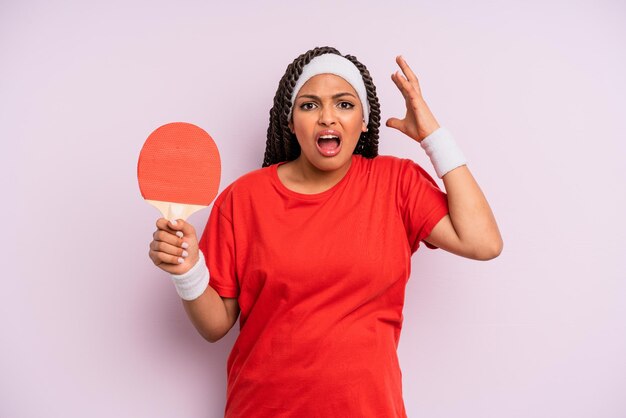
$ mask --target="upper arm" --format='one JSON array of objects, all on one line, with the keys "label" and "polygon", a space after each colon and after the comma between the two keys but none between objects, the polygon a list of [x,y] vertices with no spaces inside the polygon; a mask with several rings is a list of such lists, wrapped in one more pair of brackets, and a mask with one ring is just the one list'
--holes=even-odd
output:
[{"label": "upper arm", "polygon": [[433,228],[428,236],[424,240],[426,242],[446,251],[468,258],[474,258],[471,252],[463,246],[454,228],[449,214],[443,217]]},{"label": "upper arm", "polygon": [[454,227],[449,213],[439,221],[431,231],[430,235],[423,240],[442,249],[460,256],[476,260],[489,260],[497,256],[481,247],[480,242],[463,242],[459,237]]},{"label": "upper arm", "polygon": [[239,315],[240,311],[237,298],[230,298],[222,297],[226,309],[228,321],[228,324],[226,332],[232,328],[236,322]]}]

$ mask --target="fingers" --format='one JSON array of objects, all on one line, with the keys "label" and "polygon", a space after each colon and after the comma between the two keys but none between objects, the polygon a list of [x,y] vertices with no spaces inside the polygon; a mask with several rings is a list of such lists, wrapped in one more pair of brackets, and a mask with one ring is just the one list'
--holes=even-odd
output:
[{"label": "fingers", "polygon": [[164,241],[153,240],[150,244],[150,249],[155,252],[160,252],[165,253],[169,255],[177,257],[184,258],[188,256],[188,251],[179,246],[173,245]]},{"label": "fingers", "polygon": [[392,74],[391,78],[396,85],[400,90],[407,101],[410,101],[421,97],[421,90],[417,78],[404,59],[400,55],[395,59],[404,73],[404,76],[398,71]]},{"label": "fingers", "polygon": [[413,84],[409,82],[406,78],[397,71],[396,73],[392,74],[392,79],[403,95],[406,101],[409,102],[419,99],[420,95]]},{"label": "fingers", "polygon": [[396,128],[418,142],[424,138],[431,132],[438,128],[439,125],[430,111],[423,98],[417,77],[402,56],[398,55],[396,61],[404,74],[403,76],[398,70],[391,75],[392,80],[401,92],[404,97],[406,102],[407,112],[405,117],[402,121],[395,118],[390,118],[387,122],[388,127]]},{"label": "fingers", "polygon": [[160,229],[159,229],[153,233],[153,240],[167,243],[171,245],[183,248],[187,248],[189,245],[184,239],[179,237],[175,233]]},{"label": "fingers", "polygon": [[149,245],[149,258],[158,266],[163,263],[172,264],[182,264],[189,255],[189,244],[182,239],[171,233],[163,230],[156,230],[153,235],[153,240]]},{"label": "fingers", "polygon": [[188,223],[182,219],[172,220],[169,221],[163,218],[158,219],[156,224],[158,228],[163,230],[170,231],[176,235],[180,238],[187,237],[192,237],[195,239],[196,236],[195,229],[192,224]]},{"label": "fingers", "polygon": [[176,231],[175,226],[170,223],[171,222],[164,218],[159,218],[156,222],[156,226],[158,230],[162,230],[174,235],[179,235],[177,236],[182,239],[181,234],[176,234],[177,230]]},{"label": "fingers", "polygon": [[405,100],[409,100],[408,93],[401,79],[400,80],[401,76],[397,73],[399,72],[396,72],[391,75],[391,78],[394,83],[398,88],[405,99]]},{"label": "fingers", "polygon": [[396,61],[402,70],[406,77],[408,81],[412,83],[413,84],[414,82],[418,90],[419,88],[419,84],[418,80],[416,76],[411,69],[408,64],[401,55],[400,55],[396,57]]},{"label": "fingers", "polygon": [[149,256],[153,263],[158,266],[165,263],[165,264],[178,265],[184,263],[185,259],[184,257],[160,251],[156,251],[152,249],[152,244],[149,252]]},{"label": "fingers", "polygon": [[182,220],[171,221],[161,218],[156,221],[157,230],[153,234],[153,240],[150,244],[149,256],[155,265],[159,266],[164,263],[176,265],[184,263],[188,256],[192,255],[192,258],[197,258],[198,246],[195,230],[192,225]]}]

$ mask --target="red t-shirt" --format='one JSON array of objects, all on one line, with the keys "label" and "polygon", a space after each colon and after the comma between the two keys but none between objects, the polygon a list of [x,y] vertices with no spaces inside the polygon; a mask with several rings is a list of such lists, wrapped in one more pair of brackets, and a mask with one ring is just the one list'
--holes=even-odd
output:
[{"label": "red t-shirt", "polygon": [[402,325],[405,288],[411,270],[411,257],[439,220],[448,213],[447,196],[424,170],[411,160],[385,156],[368,159],[353,154],[351,166],[342,180],[330,189],[318,194],[302,194],[286,189],[277,176],[277,164],[248,173],[226,188],[216,200],[200,242],[210,273],[210,285],[223,297],[237,297],[240,308],[240,332],[227,361],[227,398],[225,412],[226,418],[362,418],[366,417],[387,418],[406,417],[402,394],[402,375],[396,354]]}]

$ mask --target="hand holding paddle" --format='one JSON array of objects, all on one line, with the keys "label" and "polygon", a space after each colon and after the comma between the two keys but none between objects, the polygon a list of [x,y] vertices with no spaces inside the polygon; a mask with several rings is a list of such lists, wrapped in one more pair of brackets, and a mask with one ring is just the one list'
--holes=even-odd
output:
[{"label": "hand holding paddle", "polygon": [[168,273],[177,275],[184,274],[195,265],[199,258],[198,249],[198,241],[195,229],[191,224],[181,220],[176,221],[176,224],[163,218],[159,218],[156,223],[157,229],[153,235],[153,240],[150,244],[149,256],[155,265]]}]

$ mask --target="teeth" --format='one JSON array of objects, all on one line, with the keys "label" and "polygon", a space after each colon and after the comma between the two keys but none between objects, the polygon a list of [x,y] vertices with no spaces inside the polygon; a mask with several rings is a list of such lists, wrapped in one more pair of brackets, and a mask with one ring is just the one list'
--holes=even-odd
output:
[{"label": "teeth", "polygon": [[322,139],[340,139],[336,136],[332,135],[323,135],[318,138]]}]

